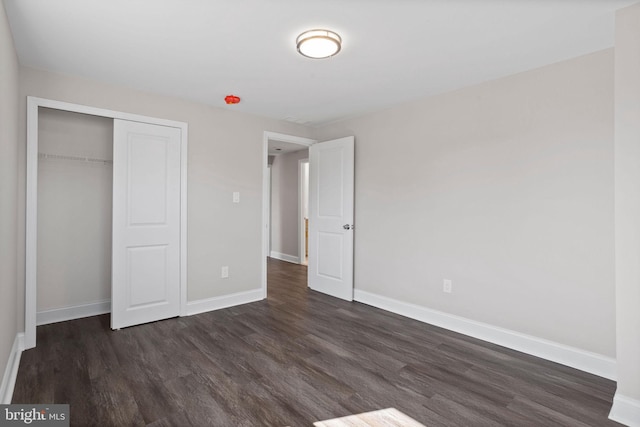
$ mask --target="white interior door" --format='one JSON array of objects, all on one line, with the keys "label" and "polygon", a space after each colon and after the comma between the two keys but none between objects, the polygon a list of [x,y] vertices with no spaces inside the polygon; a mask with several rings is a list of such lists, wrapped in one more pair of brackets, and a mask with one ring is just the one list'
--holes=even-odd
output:
[{"label": "white interior door", "polygon": [[115,329],[177,316],[180,311],[180,158],[181,129],[116,119],[114,123],[113,215],[112,300],[111,327]]},{"label": "white interior door", "polygon": [[311,289],[350,301],[353,299],[354,185],[354,136],[313,144],[309,150],[309,247],[308,284]]}]

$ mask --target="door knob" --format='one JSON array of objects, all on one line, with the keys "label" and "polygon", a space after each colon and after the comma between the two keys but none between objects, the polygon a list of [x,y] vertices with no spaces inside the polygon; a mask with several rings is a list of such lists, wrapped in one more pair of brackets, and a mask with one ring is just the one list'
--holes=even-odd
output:
[{"label": "door knob", "polygon": [[356,227],[353,225],[346,224],[342,227],[346,230],[354,229]]}]

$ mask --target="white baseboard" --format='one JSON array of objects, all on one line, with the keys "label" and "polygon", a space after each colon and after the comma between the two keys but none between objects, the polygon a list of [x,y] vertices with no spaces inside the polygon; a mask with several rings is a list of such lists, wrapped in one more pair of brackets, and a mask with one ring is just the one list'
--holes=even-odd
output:
[{"label": "white baseboard", "polygon": [[609,419],[630,427],[640,427],[640,401],[621,395],[617,391],[613,401],[613,405],[609,415]]},{"label": "white baseboard", "polygon": [[438,311],[360,290],[354,289],[354,299],[359,302],[389,311],[407,317],[463,334],[558,363],[587,372],[612,380],[616,380],[616,363],[615,359],[558,343],[457,316]]},{"label": "white baseboard", "polygon": [[17,333],[4,372],[4,373],[0,387],[0,404],[10,404],[12,399],[14,389],[16,381],[21,355],[24,350],[24,333]]},{"label": "white baseboard", "polygon": [[255,290],[247,291],[223,296],[187,302],[187,315],[193,315],[206,312],[235,306],[258,301],[264,299],[264,293],[263,289],[257,289]]},{"label": "white baseboard", "polygon": [[300,261],[299,257],[291,255],[273,251],[270,252],[270,257],[273,258],[284,261],[292,263],[298,264],[301,262]]},{"label": "white baseboard", "polygon": [[69,307],[59,308],[37,312],[36,325],[42,325],[60,322],[64,321],[110,313],[111,309],[111,304],[110,300],[107,300],[98,302]]}]

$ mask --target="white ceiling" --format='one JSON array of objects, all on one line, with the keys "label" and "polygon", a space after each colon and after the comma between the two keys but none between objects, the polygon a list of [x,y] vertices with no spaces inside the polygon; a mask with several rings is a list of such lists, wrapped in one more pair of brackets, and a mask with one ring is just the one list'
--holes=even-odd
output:
[{"label": "white ceiling", "polygon": [[[4,0],[21,64],[188,99],[235,110],[312,125],[383,109],[406,101],[467,86],[613,46],[614,11],[638,0],[221,0]],[[311,60],[296,53],[295,38],[301,31],[327,27],[343,37],[343,51],[329,60]],[[229,93],[243,98],[239,105],[226,106],[222,98]]]},{"label": "white ceiling", "polygon": [[291,153],[303,150],[309,148],[304,145],[269,139],[268,144],[268,155],[279,155]]}]

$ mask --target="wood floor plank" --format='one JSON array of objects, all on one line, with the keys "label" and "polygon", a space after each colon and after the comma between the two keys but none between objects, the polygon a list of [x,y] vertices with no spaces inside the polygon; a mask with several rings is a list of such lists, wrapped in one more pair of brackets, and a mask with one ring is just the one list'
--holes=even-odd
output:
[{"label": "wood floor plank", "polygon": [[[95,411],[95,425],[116,426],[130,425],[133,426],[142,426],[146,425],[145,421],[136,401],[134,392],[130,385],[124,372],[120,370],[116,370],[112,371],[108,369],[95,378],[91,379],[91,388],[89,394],[89,399],[91,406]],[[83,425],[76,422],[76,416],[77,409],[75,405],[70,408],[72,425]]]},{"label": "wood floor plank", "polygon": [[72,426],[201,426],[311,426],[314,422],[393,407],[426,426],[616,426],[607,416],[615,390],[615,382],[358,303],[342,301],[307,289],[305,266],[268,259],[269,298],[263,301],[198,315],[156,322],[112,332],[106,315],[37,327],[38,346],[23,353],[13,398],[16,403],[70,403]]}]

